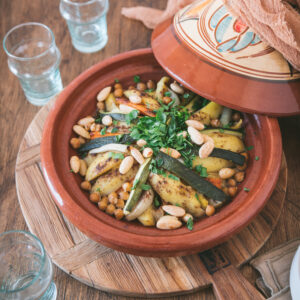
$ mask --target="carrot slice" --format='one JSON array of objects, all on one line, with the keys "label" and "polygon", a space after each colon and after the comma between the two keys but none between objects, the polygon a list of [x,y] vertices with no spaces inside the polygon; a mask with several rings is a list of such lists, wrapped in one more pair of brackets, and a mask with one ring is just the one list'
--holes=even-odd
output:
[{"label": "carrot slice", "polygon": [[209,182],[216,186],[217,188],[222,189],[222,179],[220,178],[206,178]]},{"label": "carrot slice", "polygon": [[139,104],[135,104],[123,98],[117,98],[116,100],[117,104],[123,104],[131,107],[139,111],[144,115],[152,117],[155,117],[155,113],[151,110],[149,109],[145,106]]},{"label": "carrot slice", "polygon": [[123,133],[107,133],[103,135],[100,135],[102,134],[98,131],[94,132],[91,132],[90,135],[91,139],[100,138],[110,136],[114,136],[122,134]]}]

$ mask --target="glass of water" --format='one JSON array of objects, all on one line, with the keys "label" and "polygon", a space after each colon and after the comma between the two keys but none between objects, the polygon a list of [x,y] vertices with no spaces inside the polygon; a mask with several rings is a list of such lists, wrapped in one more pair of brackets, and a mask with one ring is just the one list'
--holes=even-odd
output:
[{"label": "glass of water", "polygon": [[0,300],[33,300],[37,299],[42,300],[55,300],[57,295],[57,290],[55,285],[52,280],[53,272],[52,264],[40,240],[35,236],[28,232],[22,231],[10,231],[0,234]]},{"label": "glass of water", "polygon": [[61,56],[59,51],[55,43],[55,39],[51,30],[43,24],[31,22],[18,25],[9,31],[4,38],[3,42],[3,46],[8,58],[8,64],[10,71],[18,77],[26,97],[28,101],[35,105],[44,105],[55,95],[61,91],[63,87],[60,74],[59,67]]},{"label": "glass of water", "polygon": [[73,46],[79,51],[85,53],[90,53],[98,51],[105,47],[108,41],[106,16],[109,6],[109,0],[60,0],[60,11],[67,23],[71,37]]}]

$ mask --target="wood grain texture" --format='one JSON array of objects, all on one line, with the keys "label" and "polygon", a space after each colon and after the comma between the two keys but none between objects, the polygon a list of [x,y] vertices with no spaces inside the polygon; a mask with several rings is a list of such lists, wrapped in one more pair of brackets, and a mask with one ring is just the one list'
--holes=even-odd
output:
[{"label": "wood grain texture", "polygon": [[[54,32],[57,44],[62,54],[60,69],[64,85],[66,85],[79,74],[92,65],[112,55],[125,51],[138,48],[149,47],[151,32],[138,22],[129,20],[120,16],[121,6],[127,7],[137,5],[143,5],[161,8],[165,6],[166,0],[153,1],[149,0],[110,0],[110,8],[108,19],[109,42],[104,50],[97,53],[84,55],[78,52],[72,47],[66,24],[61,17],[58,10],[59,0],[50,1],[42,0],[11,0],[9,1],[0,1],[0,35],[2,40],[7,31],[12,27],[23,22],[32,21],[41,22],[51,27]],[[17,199],[15,184],[15,163],[19,147],[28,126],[39,108],[31,105],[26,101],[22,90],[17,80],[12,73],[8,70],[5,53],[1,49],[0,54],[1,71],[0,76],[0,135],[1,139],[0,148],[0,232],[15,229],[23,229],[28,230]],[[300,167],[300,158],[299,154],[300,144],[299,134],[300,130],[300,117],[279,119],[283,138],[283,144],[289,170],[289,176],[286,200],[278,223],[270,238],[262,248],[257,255],[265,253],[274,247],[291,239],[299,237],[300,227],[300,207],[299,203],[300,187],[299,173]],[[58,288],[58,299],[72,300],[77,299],[125,300],[129,298],[115,296],[89,287],[72,278],[57,268],[55,268],[54,279]],[[180,297],[184,300],[210,300],[215,298],[210,288],[203,291]],[[254,285],[257,275],[256,271],[246,263],[241,268],[242,274]],[[78,268],[72,276],[89,277],[86,269]],[[189,270],[199,270],[188,257],[183,259],[186,265],[189,261]],[[72,235],[76,244],[81,238],[79,234],[76,238]],[[175,296],[167,299],[176,300],[180,298]],[[240,241],[236,244],[237,248],[244,241]]]},{"label": "wood grain texture", "polygon": [[[36,136],[40,136],[47,113],[53,101],[40,110],[28,128],[26,132],[18,154],[16,166],[16,186],[21,209],[29,229],[41,239],[54,263],[61,269],[80,281],[95,288],[117,294],[141,297],[150,296],[154,297],[194,292],[212,285],[215,294],[218,299],[227,299],[234,296],[235,291],[239,295],[243,295],[243,299],[263,299],[260,294],[240,273],[237,268],[253,257],[270,236],[278,221],[285,199],[287,180],[287,172],[286,161],[283,157],[279,180],[276,188],[263,211],[243,230],[225,243],[211,250],[206,251],[200,254],[183,257],[163,258],[150,258],[124,254],[105,247],[89,239],[73,226],[61,213],[57,208],[49,192],[40,168],[39,145]],[[226,278],[232,279],[226,283]]]}]

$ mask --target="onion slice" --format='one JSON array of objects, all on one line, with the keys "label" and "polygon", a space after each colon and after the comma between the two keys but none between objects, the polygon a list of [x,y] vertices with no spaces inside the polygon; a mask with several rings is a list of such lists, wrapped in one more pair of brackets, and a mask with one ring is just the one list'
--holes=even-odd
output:
[{"label": "onion slice", "polygon": [[112,144],[107,144],[98,148],[92,149],[93,150],[89,151],[89,154],[95,154],[105,152],[111,151],[115,151],[124,153],[127,152],[127,147],[129,146],[121,144],[111,143]]},{"label": "onion slice", "polygon": [[151,205],[154,199],[154,193],[152,188],[148,190],[143,192],[139,200],[139,201],[133,209],[131,213],[130,213],[126,216],[126,220],[131,221],[137,218],[138,217],[148,209]]}]

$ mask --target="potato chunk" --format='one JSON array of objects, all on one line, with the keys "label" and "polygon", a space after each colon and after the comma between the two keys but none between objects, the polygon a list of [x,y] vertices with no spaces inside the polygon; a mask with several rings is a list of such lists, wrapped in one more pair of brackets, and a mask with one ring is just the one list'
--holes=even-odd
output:
[{"label": "potato chunk", "polygon": [[204,215],[204,211],[201,207],[201,198],[205,198],[202,194],[197,193],[199,200],[196,197],[196,191],[190,186],[185,185],[181,182],[168,177],[168,175],[165,177],[161,175],[150,173],[149,179],[151,184],[153,188],[165,202],[172,203],[170,204],[176,205],[176,204],[182,207],[189,213],[196,217],[200,217],[200,216]]}]

